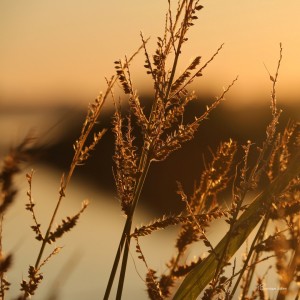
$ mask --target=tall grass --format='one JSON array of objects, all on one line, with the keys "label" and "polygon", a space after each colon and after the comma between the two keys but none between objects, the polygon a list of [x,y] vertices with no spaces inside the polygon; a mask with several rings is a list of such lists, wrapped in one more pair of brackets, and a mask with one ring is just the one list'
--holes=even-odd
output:
[{"label": "tall grass", "polygon": [[[290,122],[282,133],[278,131],[281,110],[277,107],[276,91],[283,50],[280,43],[280,54],[275,74],[270,76],[271,88],[270,121],[266,129],[266,139],[260,146],[249,140],[244,146],[231,139],[222,142],[206,165],[191,195],[187,195],[182,184],[178,182],[178,195],[185,205],[185,209],[177,215],[163,216],[147,225],[133,228],[133,219],[145,182],[153,164],[166,160],[174,152],[193,139],[201,124],[222,102],[238,78],[233,79],[215,100],[201,112],[195,114],[194,122],[185,122],[186,108],[198,98],[194,91],[189,91],[190,84],[204,75],[205,70],[223,48],[222,44],[207,62],[202,62],[201,56],[195,57],[180,74],[177,69],[183,49],[188,42],[188,34],[203,7],[198,0],[179,0],[175,9],[169,0],[163,33],[157,40],[156,50],[152,55],[148,49],[149,40],[141,34],[141,47],[130,57],[115,61],[116,74],[107,81],[107,90],[90,105],[78,139],[74,143],[74,155],[69,168],[62,176],[57,201],[45,232],[41,231],[41,226],[32,197],[33,171],[25,175],[29,185],[27,209],[31,213],[34,224],[30,226],[41,245],[35,261],[29,266],[27,279],[21,281],[19,299],[28,299],[35,293],[44,277],[41,269],[62,249],[56,246],[49,255],[45,255],[45,249],[75,226],[80,216],[89,204],[83,201],[82,207],[76,215],[65,219],[53,230],[58,210],[67,193],[67,189],[76,168],[87,160],[107,130],[95,131],[95,127],[105,103],[109,99],[114,102],[115,112],[112,119],[115,142],[113,170],[116,188],[122,211],[126,219],[111,271],[103,299],[110,299],[113,283],[117,284],[116,300],[122,297],[131,242],[135,241],[137,256],[147,268],[145,281],[149,299],[197,299],[236,299],[238,294],[243,299],[269,299],[268,289],[264,288],[264,276],[257,272],[258,266],[272,258],[278,277],[276,299],[286,299],[290,294],[297,300],[300,269],[299,222],[300,200],[299,196],[300,152],[299,124]],[[173,255],[166,264],[166,271],[161,275],[150,267],[142,250],[141,237],[176,225],[179,229]],[[12,179],[21,167],[21,161],[27,158],[29,145],[32,139],[28,137],[4,159],[0,175],[1,189],[1,227],[5,213],[13,201],[16,191]],[[153,91],[150,114],[141,106],[141,99],[132,82],[130,65],[135,56],[141,52],[145,58],[144,68],[152,83]],[[1,235],[0,244],[1,259],[0,264],[0,296],[3,300],[11,285],[5,275],[11,264],[13,253],[4,256]],[[225,235],[215,247],[207,237],[207,230],[215,219],[223,219],[228,227]],[[203,259],[200,250],[195,261],[186,261],[186,256],[192,244],[201,240],[209,255]],[[118,82],[122,88],[128,105],[128,114],[124,117],[119,103],[114,97],[114,86]],[[245,254],[242,267],[238,270],[233,259],[237,251],[247,240],[250,247]],[[232,192],[229,203],[222,199],[225,190]],[[275,233],[266,235],[272,224],[276,225]],[[254,238],[249,240],[250,233],[254,233]],[[118,268],[121,272],[116,280]],[[95,256],[95,260],[104,258]]]}]

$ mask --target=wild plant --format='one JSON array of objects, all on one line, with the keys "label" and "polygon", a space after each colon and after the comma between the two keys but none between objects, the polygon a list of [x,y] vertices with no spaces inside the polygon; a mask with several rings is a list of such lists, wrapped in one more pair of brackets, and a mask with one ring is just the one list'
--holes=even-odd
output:
[{"label": "wild plant", "polygon": [[[186,89],[196,78],[202,76],[205,69],[222,48],[222,45],[207,62],[200,66],[201,56],[197,57],[189,64],[181,75],[177,75],[177,68],[183,47],[188,40],[187,34],[197,18],[197,14],[202,8],[198,1],[179,1],[175,14],[173,17],[170,0],[166,18],[163,36],[157,38],[157,48],[152,56],[148,52],[146,41],[141,33],[141,38],[145,56],[145,68],[153,82],[153,98],[151,111],[148,117],[141,106],[140,97],[134,89],[126,56],[124,61],[120,60],[115,62],[116,71],[124,92],[128,97],[130,113],[126,119],[123,118],[117,105],[113,123],[115,136],[114,175],[122,209],[126,216],[126,220],[105,294],[103,298],[108,300],[120,259],[123,254],[116,299],[121,299],[131,239],[131,231],[133,216],[143,188],[151,163],[164,160],[173,152],[182,147],[183,143],[192,139],[201,122],[207,118],[211,111],[219,105],[236,80],[231,83],[215,101],[201,114],[195,117],[193,122],[185,124],[183,120],[186,106],[192,101],[196,100],[195,92],[190,92]],[[132,131],[132,118],[140,128],[143,144],[139,147],[134,144],[135,137]]]},{"label": "wild plant", "polygon": [[[183,46],[187,39],[186,34],[197,18],[196,12],[202,8],[198,1],[179,1],[174,19],[169,1],[169,8],[166,18],[164,34],[158,38],[155,54],[151,56],[148,52],[143,35],[141,35],[145,54],[145,69],[152,79],[154,92],[151,113],[147,116],[141,106],[140,99],[133,87],[129,68],[124,68],[121,60],[115,62],[117,73],[125,94],[128,94],[130,114],[127,119],[123,119],[117,105],[114,121],[114,131],[116,136],[115,161],[115,179],[119,197],[123,211],[127,217],[104,298],[108,300],[119,262],[123,254],[116,299],[121,299],[131,238],[135,238],[137,242],[137,252],[146,265],[148,272],[145,281],[148,287],[148,294],[151,299],[162,299],[171,295],[170,288],[174,285],[175,279],[188,274],[173,299],[196,299],[203,290],[203,299],[211,299],[225,293],[227,299],[233,298],[240,281],[246,270],[252,275],[247,279],[243,289],[243,298],[247,294],[258,258],[252,255],[256,244],[262,242],[269,220],[268,211],[277,204],[276,199],[285,192],[299,172],[299,144],[292,146],[296,148],[294,156],[288,154],[283,157],[285,165],[281,172],[268,171],[269,183],[249,205],[245,203],[246,195],[257,190],[276,154],[277,126],[281,112],[276,105],[276,87],[282,56],[282,48],[280,44],[280,57],[275,75],[269,77],[272,83],[271,104],[272,119],[266,130],[266,139],[261,147],[257,149],[257,157],[252,166],[248,161],[253,145],[250,141],[242,147],[244,154],[243,162],[236,167],[232,191],[232,201],[228,209],[221,208],[218,193],[228,187],[230,180],[229,171],[234,167],[233,159],[238,147],[236,142],[230,141],[221,144],[211,163],[202,175],[200,183],[190,198],[186,196],[181,185],[178,185],[178,193],[186,205],[186,211],[176,216],[163,217],[147,226],[137,228],[131,233],[132,219],[151,163],[164,160],[174,151],[181,147],[183,143],[192,139],[202,120],[206,119],[208,115],[222,100],[235,81],[221,95],[201,116],[195,117],[195,122],[184,124],[185,107],[195,98],[195,93],[189,93],[186,89],[195,78],[201,76],[208,63],[215,58],[222,46],[218,50],[207,63],[200,67],[201,56],[194,59],[181,75],[176,78],[176,70]],[[137,237],[147,235],[156,230],[177,224],[183,224],[176,245],[178,254],[167,264],[170,274],[164,274],[158,279],[155,271],[149,268]],[[250,234],[261,221],[261,225],[253,242],[243,268],[237,281],[232,281],[237,275],[234,267],[232,278],[224,277],[224,268],[230,264],[229,260],[242,245]],[[205,260],[181,265],[180,260],[188,245],[201,239],[208,248],[209,255]],[[205,228],[209,226],[211,220],[223,217],[229,225],[229,231],[216,247],[210,243],[205,233]],[[135,139],[132,128],[132,118],[140,128],[143,142],[141,148],[134,144]],[[288,144],[280,146],[289,153]],[[248,264],[251,257],[252,264],[250,269]]]},{"label": "wild plant", "polygon": [[[61,237],[75,226],[80,216],[88,205],[88,201],[83,201],[81,210],[72,217],[68,217],[62,221],[62,223],[52,230],[55,218],[62,201],[66,196],[66,190],[76,167],[85,163],[89,156],[91,151],[94,150],[97,144],[105,132],[105,129],[94,133],[92,141],[88,143],[88,139],[98,119],[106,97],[107,95],[104,96],[100,95],[89,107],[86,119],[85,119],[79,139],[75,141],[74,148],[74,155],[67,175],[63,174],[61,180],[59,191],[59,197],[47,229],[44,235],[41,230],[41,223],[38,222],[38,217],[35,212],[35,205],[32,195],[32,187],[34,174],[33,170],[26,175],[29,187],[27,194],[28,198],[28,202],[25,208],[32,214],[33,224],[31,227],[35,235],[35,239],[41,242],[41,245],[35,264],[29,266],[28,275],[28,280],[23,279],[21,283],[21,288],[22,294],[16,299],[27,299],[34,295],[40,283],[44,279],[41,270],[45,264],[49,261],[51,257],[59,252],[62,247],[55,247],[48,256],[44,256],[45,249],[48,244],[51,244]],[[2,229],[3,215],[8,205],[13,201],[16,191],[12,186],[13,177],[21,168],[20,161],[26,153],[26,146],[31,139],[27,138],[4,159],[1,175],[2,198],[1,201],[1,227]],[[2,258],[1,279],[1,299],[4,299],[5,291],[9,289],[10,283],[3,277],[7,271],[12,255],[8,255],[6,258]],[[108,86],[109,90],[114,83],[113,79]]]},{"label": "wild plant", "polygon": [[[283,299],[293,291],[289,289],[291,282],[299,282],[299,265],[297,261],[299,245],[298,233],[299,229],[299,179],[300,165],[299,124],[295,123],[289,124],[283,133],[278,133],[277,126],[281,111],[277,108],[276,99],[276,85],[282,57],[282,47],[280,44],[280,54],[276,74],[269,77],[272,82],[271,103],[271,120],[266,130],[266,138],[261,147],[256,147],[256,157],[251,164],[249,160],[250,152],[255,152],[253,143],[249,141],[241,147],[244,153],[242,162],[237,164],[233,161],[238,148],[237,143],[231,140],[221,145],[202,174],[199,186],[195,186],[194,192],[189,198],[184,192],[182,185],[178,183],[178,193],[186,205],[186,211],[176,216],[164,217],[148,225],[135,229],[132,235],[137,240],[141,236],[149,235],[154,231],[173,225],[182,224],[176,243],[176,255],[166,264],[168,271],[160,276],[146,264],[148,271],[146,279],[150,299],[164,299],[171,296],[175,282],[183,276],[183,281],[175,293],[172,299],[195,299],[202,294],[202,299],[235,299],[239,285],[241,284],[241,299],[267,299],[267,291],[263,287],[263,277],[257,277],[257,289],[252,290],[252,296],[248,295],[258,263],[274,257],[277,259],[276,266],[279,277],[278,295],[276,299]],[[212,220],[217,218],[224,218],[230,227],[223,239],[214,247],[206,236],[206,229]],[[180,259],[185,253],[187,246],[199,240],[207,247],[209,255],[203,260],[200,253],[196,261],[189,263],[182,263]],[[255,230],[256,234],[246,255],[241,269],[237,271],[235,263],[230,262],[236,251],[243,245],[250,234]],[[284,220],[287,226],[284,230],[277,229],[274,235],[265,237],[270,220]],[[230,204],[225,206],[219,198],[219,194],[223,189],[227,189],[232,185],[232,199]],[[137,252],[142,260],[146,262],[139,242],[137,242]],[[245,200],[247,195],[254,192],[259,194],[250,202]],[[234,180],[231,185],[229,176],[231,168],[235,168]],[[232,276],[225,275],[225,269],[232,266]],[[274,254],[262,257],[263,253],[268,253],[273,250]]]},{"label": "wild plant", "polygon": [[[181,182],[177,183],[177,196],[184,204],[184,210],[178,214],[163,216],[146,225],[132,228],[134,215],[152,164],[165,160],[187,142],[193,139],[201,124],[223,100],[237,80],[233,80],[209,106],[196,113],[193,121],[185,121],[187,107],[198,99],[196,93],[189,90],[191,83],[202,76],[207,67],[222,50],[222,44],[206,63],[198,55],[179,75],[178,68],[182,52],[188,40],[188,34],[203,7],[198,0],[179,0],[174,10],[169,0],[162,37],[158,37],[154,54],[149,54],[148,40],[141,34],[141,47],[130,57],[115,61],[116,74],[107,80],[107,90],[90,105],[78,139],[74,142],[74,154],[68,170],[62,175],[57,202],[45,232],[42,231],[32,194],[34,187],[34,170],[26,174],[28,186],[26,210],[31,214],[33,223],[31,228],[40,245],[36,261],[28,267],[28,279],[23,279],[20,287],[21,293],[17,299],[24,300],[34,295],[44,277],[42,270],[45,264],[60,251],[62,247],[56,247],[46,254],[47,247],[75,227],[81,215],[88,206],[88,201],[83,201],[81,209],[74,215],[66,218],[54,229],[54,223],[59,209],[67,194],[67,189],[76,168],[86,162],[107,130],[97,130],[97,124],[104,104],[110,97],[116,106],[112,122],[115,141],[113,174],[122,211],[126,219],[103,299],[109,299],[119,265],[121,263],[116,298],[121,300],[131,242],[135,241],[137,255],[147,269],[145,281],[149,298],[154,299],[222,299],[235,299],[239,293],[241,299],[269,299],[270,295],[263,285],[268,273],[256,275],[259,264],[273,261],[278,277],[277,299],[285,299],[296,290],[296,300],[299,295],[300,262],[299,221],[300,200],[299,196],[300,152],[300,138],[299,123],[290,122],[282,132],[277,128],[282,111],[277,106],[276,91],[283,50],[280,43],[280,55],[275,74],[270,76],[271,84],[271,120],[267,126],[265,140],[260,146],[251,140],[242,145],[231,139],[221,142],[217,150],[211,152],[211,159],[205,161],[205,167],[190,196]],[[155,231],[166,229],[170,226],[178,226],[179,230],[175,245],[175,253],[166,264],[166,269],[161,275],[149,265],[143,252],[141,240]],[[0,230],[5,212],[14,199],[16,192],[12,177],[21,169],[21,161],[27,159],[29,145],[32,139],[28,137],[4,159],[0,177],[1,189],[0,218]],[[144,68],[151,80],[153,93],[150,113],[142,105],[142,98],[135,89],[131,74],[130,63],[139,52],[143,52],[145,59]],[[0,234],[0,298],[4,299],[10,284],[5,275],[11,264],[13,254],[3,255],[2,234]],[[206,231],[216,219],[227,223],[227,232],[215,247]],[[120,102],[115,100],[113,87],[119,82],[128,102],[128,114],[124,115]],[[208,255],[204,257],[203,252],[197,249],[197,257],[192,261],[187,260],[187,251],[197,242],[202,242]],[[236,252],[246,242],[249,246],[245,251],[242,266],[238,270]],[[231,198],[224,200],[224,191],[231,191]],[[266,235],[271,229],[273,234]],[[251,232],[255,236],[249,239]]]},{"label": "wild plant", "polygon": [[[41,225],[35,212],[35,203],[32,196],[34,174],[34,170],[26,174],[26,178],[28,183],[29,188],[27,194],[28,200],[25,209],[31,213],[33,222],[31,228],[35,235],[35,239],[40,241],[41,245],[36,260],[34,264],[29,266],[27,280],[23,279],[20,285],[21,294],[16,299],[21,300],[32,298],[44,277],[41,270],[48,261],[61,250],[61,247],[56,247],[47,255],[45,255],[45,250],[47,246],[55,242],[74,227],[75,227],[81,215],[87,207],[89,202],[85,199],[82,203],[82,206],[78,213],[71,217],[66,217],[53,231],[53,226],[59,209],[63,200],[66,196],[66,191],[76,168],[86,163],[86,162],[107,130],[105,129],[99,130],[96,128],[104,103],[110,95],[114,86],[118,80],[118,76],[114,75],[107,82],[107,88],[104,94],[101,93],[93,102],[89,104],[86,117],[83,123],[79,138],[75,141],[73,146],[74,154],[67,172],[62,174],[60,183],[58,199],[45,233],[42,232]],[[13,185],[13,176],[23,168],[21,164],[22,160],[31,158],[31,153],[40,148],[33,146],[30,149],[31,141],[37,139],[30,135],[18,146],[14,148],[8,156],[3,161],[2,171],[0,175],[1,191],[1,203],[0,208],[1,220],[1,224],[0,228],[2,229],[3,217],[8,206],[12,203],[17,192]],[[12,261],[13,253],[4,257],[2,253],[2,239],[0,239],[1,269],[0,273],[1,287],[1,299],[4,299],[5,293],[10,287],[10,282],[5,278],[5,274],[10,266]],[[124,68],[127,68],[129,64],[141,49],[141,46],[127,61]]]}]

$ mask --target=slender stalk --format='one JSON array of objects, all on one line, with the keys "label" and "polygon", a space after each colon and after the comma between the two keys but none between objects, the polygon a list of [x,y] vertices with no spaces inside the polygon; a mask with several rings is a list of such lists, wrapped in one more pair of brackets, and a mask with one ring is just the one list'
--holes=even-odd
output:
[{"label": "slender stalk", "polygon": [[144,147],[141,157],[139,171],[140,169],[141,174],[135,189],[134,196],[130,211],[127,217],[121,237],[119,245],[111,272],[109,280],[107,286],[103,300],[109,299],[109,297],[113,283],[123,249],[125,243],[125,248],[123,256],[122,264],[119,282],[118,293],[122,293],[123,286],[125,277],[126,267],[130,243],[130,237],[129,239],[131,229],[134,212],[140,196],[151,162],[149,157],[148,150]]},{"label": "slender stalk", "polygon": [[[98,110],[94,117],[94,119],[89,125],[84,134],[80,138],[80,146],[75,153],[68,173],[66,179],[63,178],[60,193],[60,195],[53,213],[46,233],[41,246],[35,265],[36,270],[39,267],[43,254],[45,248],[48,241],[49,236],[55,219],[59,208],[63,198],[65,197],[65,192],[73,174],[76,167],[83,148],[86,143],[86,141],[92,130],[99,116],[107,96],[106,94],[105,97],[101,99],[101,102],[98,108]],[[114,84],[113,80],[108,88],[109,89],[111,89]]]},{"label": "slender stalk", "polygon": [[122,292],[125,278],[126,269],[129,251],[130,245],[130,234],[134,212],[142,190],[151,162],[147,153],[145,160],[145,164],[143,167],[143,171],[141,175],[140,179],[138,183],[135,195],[136,195],[135,200],[132,205],[131,208],[130,213],[127,219],[128,223],[127,230],[125,233],[125,247],[123,257],[118,286],[117,295],[116,299],[118,300],[121,299]]},{"label": "slender stalk", "polygon": [[181,54],[181,49],[188,25],[188,14],[192,5],[192,2],[194,1],[190,1],[189,4],[189,8],[186,9],[185,13],[184,22],[182,26],[180,37],[177,47],[173,64],[170,77],[167,88],[165,98],[167,100],[169,96],[174,78],[177,67],[178,62],[180,54]]},{"label": "slender stalk", "polygon": [[[248,266],[248,264],[251,258],[258,240],[261,239],[262,236],[265,232],[267,225],[267,224],[269,220],[267,216],[263,221],[260,227],[257,232],[255,237],[251,245],[249,252],[245,261],[244,262],[243,267],[236,282],[235,283],[234,288],[233,288],[229,297],[229,299],[233,299],[234,295],[245,272]],[[243,292],[243,297],[247,296],[245,295],[247,294]],[[251,281],[251,279],[249,283],[247,279],[248,285],[250,285]],[[253,268],[254,270],[255,262],[254,265],[252,263],[251,266],[253,265]]]},{"label": "slender stalk", "polygon": [[120,258],[122,253],[125,240],[126,237],[127,227],[126,228],[127,219],[121,236],[121,237],[118,248],[115,258],[114,263],[112,268],[107,286],[104,297],[103,299],[106,300],[108,299],[110,294],[111,290],[114,280],[115,276],[118,266]]},{"label": "slender stalk", "polygon": [[[125,241],[127,240],[123,256],[119,282],[118,286],[117,297],[121,297],[124,282],[130,243],[130,232],[132,224],[133,215],[144,183],[150,164],[150,160],[148,157],[148,149],[144,146],[141,157],[140,165],[140,169],[142,172],[135,190],[134,197],[129,215],[127,217],[121,237],[118,249],[115,258],[106,290],[103,300],[107,300],[109,297],[115,276],[123,249]],[[149,125],[153,118],[153,114],[156,109],[157,101],[159,93],[156,91],[155,99],[153,103],[152,108],[149,119]],[[174,78],[175,71],[177,63],[173,64],[173,76],[170,78]],[[170,92],[171,85],[169,85],[169,90]],[[176,63],[176,57],[175,60]]]},{"label": "slender stalk", "polygon": [[[259,257],[260,253],[258,252],[254,252],[251,258],[251,260],[250,267],[245,280],[245,287],[243,288],[243,292],[242,297],[246,297],[247,294],[250,288],[253,278],[255,274],[256,264],[257,266],[257,261],[259,261]],[[264,232],[261,232],[260,237],[259,239],[261,240],[263,236]],[[253,252],[252,248],[251,251]],[[260,232],[256,233],[259,234],[259,233]],[[244,267],[246,267],[245,264]],[[249,258],[250,260],[250,255]],[[248,264],[248,259],[247,262]],[[259,240],[258,241],[259,243]],[[241,274],[240,275],[241,277]]]},{"label": "slender stalk", "polygon": [[[151,157],[150,153],[152,148],[155,143],[157,137],[154,137],[149,145],[144,144],[141,156],[139,167],[140,175],[137,183],[135,187],[131,208],[126,220],[116,255],[104,297],[104,300],[108,300],[113,283],[123,249],[125,247],[123,255],[118,286],[116,299],[121,299],[125,277],[130,244],[130,236],[133,217],[144,183],[146,177],[151,163]],[[172,67],[170,76],[165,94],[163,98],[166,102],[169,97],[172,85],[176,71],[181,50],[181,49],[188,26],[188,15],[192,7],[193,0],[186,0],[181,3],[180,9],[176,17],[176,21],[172,29],[174,30],[179,20],[179,17],[183,11],[185,5],[187,5],[178,43]],[[157,102],[160,95],[159,91],[157,89],[150,114],[148,130],[154,121],[155,112],[157,108]],[[168,54],[168,50],[172,43],[170,39],[166,49],[166,55]]]},{"label": "slender stalk", "polygon": [[[62,183],[61,190],[59,199],[56,206],[51,219],[49,223],[48,228],[42,243],[35,265],[35,268],[38,268],[40,264],[50,233],[55,219],[62,200],[65,196],[65,192],[70,181],[74,171],[76,167],[83,148],[86,144],[87,139],[95,125],[100,115],[103,106],[110,93],[118,79],[118,76],[114,75],[116,76],[112,76],[108,83],[108,86],[104,95],[101,99],[101,102],[94,115],[93,119],[89,125],[79,138],[80,142],[80,146],[75,153],[66,179]],[[136,52],[129,58],[124,68],[128,66],[133,59],[139,52],[143,48],[140,46]],[[149,40],[147,39],[145,43]]]},{"label": "slender stalk", "polygon": [[132,220],[128,219],[128,226],[126,227],[127,231],[124,235],[125,239],[124,238],[125,243],[125,247],[123,255],[122,262],[119,279],[117,293],[116,299],[121,299],[124,283],[126,271],[128,257],[130,244],[130,236],[126,233],[129,232],[130,232],[132,224]]},{"label": "slender stalk", "polygon": [[[60,196],[55,208],[54,213],[53,211],[52,217],[48,226],[48,228],[45,236],[42,243],[37,259],[35,264],[35,268],[38,269],[43,255],[44,250],[46,246],[53,224],[63,197],[61,193]],[[69,174],[74,171],[74,168],[71,168],[69,172]],[[66,188],[66,184],[64,187],[64,191]],[[70,177],[69,175],[68,177]]]}]

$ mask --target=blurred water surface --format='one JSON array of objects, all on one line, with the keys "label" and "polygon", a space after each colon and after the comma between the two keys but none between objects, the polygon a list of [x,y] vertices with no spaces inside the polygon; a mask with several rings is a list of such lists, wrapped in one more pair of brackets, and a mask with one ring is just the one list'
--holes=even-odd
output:
[{"label": "blurred water surface", "polygon": [[[82,184],[77,180],[73,180],[67,192],[67,196],[64,200],[55,223],[59,224],[61,219],[76,214],[81,207],[81,202],[85,199],[90,199],[90,205],[80,219],[77,226],[54,244],[47,246],[46,256],[57,246],[63,247],[60,253],[51,258],[42,270],[44,278],[33,299],[45,299],[53,293],[57,293],[60,299],[99,299],[104,292],[124,222],[117,200],[111,195],[99,193],[88,186]],[[6,278],[12,283],[9,299],[19,294],[19,283],[26,278],[29,265],[34,265],[40,245],[34,238],[34,234],[30,228],[33,223],[30,213],[25,209],[27,185],[24,174],[18,176],[16,184],[19,188],[18,196],[15,202],[6,215],[3,229],[3,246],[7,254],[11,250],[14,254],[13,265]],[[33,197],[36,204],[36,213],[38,220],[42,225],[42,231],[46,228],[57,200],[61,173],[56,170],[47,166],[36,165],[33,181]],[[164,264],[172,255],[172,230],[165,233],[154,234],[153,237],[140,239],[141,246],[150,265],[162,271],[165,269]],[[129,259],[128,270],[124,293],[124,299],[147,299],[144,282],[145,267],[137,258],[133,245]],[[151,217],[144,211],[140,209],[137,214],[134,224],[148,223]]]}]

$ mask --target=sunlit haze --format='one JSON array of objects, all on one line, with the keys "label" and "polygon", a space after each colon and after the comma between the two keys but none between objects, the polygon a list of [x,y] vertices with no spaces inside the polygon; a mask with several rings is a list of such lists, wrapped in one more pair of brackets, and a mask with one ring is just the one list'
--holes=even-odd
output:
[{"label": "sunlit haze", "polygon": [[[89,101],[93,100],[101,90],[105,89],[105,76],[109,77],[114,73],[113,61],[132,53],[141,45],[140,32],[151,37],[149,49],[156,45],[156,37],[162,34],[165,15],[166,1],[142,1],[138,0],[124,1],[67,0],[63,1],[30,1],[0,0],[0,37],[1,41],[0,54],[0,104],[6,105],[22,103],[48,104],[63,101],[71,101],[85,106]],[[300,4],[298,0],[283,1],[279,0],[227,1],[202,1],[204,7],[190,33],[190,41],[183,50],[182,69],[195,55],[201,55],[204,63],[221,44],[225,43],[224,48],[218,57],[209,67],[194,88],[217,95],[234,78],[239,74],[239,82],[231,92],[230,97],[234,103],[246,103],[269,95],[270,86],[269,75],[263,64],[274,74],[279,54],[279,42],[283,43],[283,61],[278,84],[278,100],[286,103],[299,100],[300,62],[299,56],[300,50],[300,22],[299,18]],[[132,64],[132,72],[136,87],[141,93],[153,85],[148,83],[143,66],[143,53]]]}]

